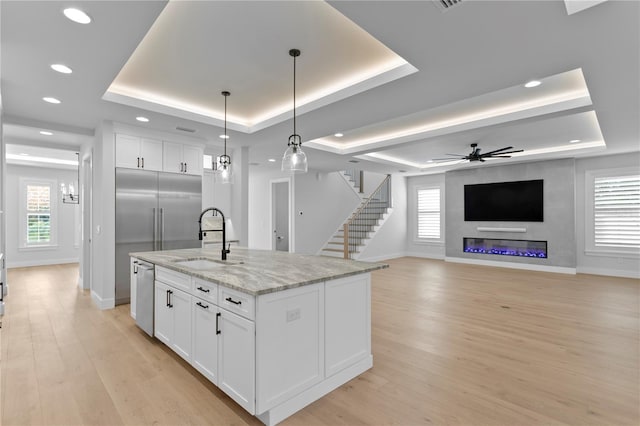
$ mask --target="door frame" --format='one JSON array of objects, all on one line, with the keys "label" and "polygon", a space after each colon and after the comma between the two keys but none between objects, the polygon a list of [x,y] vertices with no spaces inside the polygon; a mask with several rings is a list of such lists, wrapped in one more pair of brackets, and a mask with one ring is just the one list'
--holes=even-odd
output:
[{"label": "door frame", "polygon": [[82,289],[92,289],[92,234],[93,202],[92,198],[93,192],[93,166],[92,162],[93,156],[93,148],[89,152],[84,155],[81,160],[82,170],[82,177],[81,190],[81,201],[82,205],[81,214],[81,237],[82,245],[80,271],[81,269],[81,280],[79,284]]},{"label": "door frame", "polygon": [[294,199],[294,193],[293,189],[294,181],[290,176],[285,178],[271,179],[269,182],[269,207],[270,222],[269,236],[271,243],[271,249],[275,251],[275,240],[273,236],[273,231],[275,228],[275,220],[276,220],[274,212],[275,208],[274,201],[274,184],[283,183],[287,183],[288,191],[288,222],[289,252],[295,252],[294,240],[295,242],[294,233],[295,228],[293,224],[294,217],[293,213]]}]

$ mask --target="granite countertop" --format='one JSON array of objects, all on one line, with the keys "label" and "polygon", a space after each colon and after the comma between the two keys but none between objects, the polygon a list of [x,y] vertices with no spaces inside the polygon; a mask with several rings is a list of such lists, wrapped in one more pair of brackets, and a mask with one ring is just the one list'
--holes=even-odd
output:
[{"label": "granite countertop", "polygon": [[196,269],[176,262],[190,260],[205,259],[221,262],[220,248],[200,248],[131,253],[130,256],[164,267],[250,294],[255,296],[363,273],[389,267],[385,264],[365,262],[321,256],[305,255],[275,251],[249,249],[235,246],[227,256],[226,264],[209,269]]}]

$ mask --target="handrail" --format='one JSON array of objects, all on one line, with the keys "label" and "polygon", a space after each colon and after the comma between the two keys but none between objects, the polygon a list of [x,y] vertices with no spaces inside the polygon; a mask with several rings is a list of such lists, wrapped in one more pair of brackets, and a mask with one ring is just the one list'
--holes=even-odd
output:
[{"label": "handrail", "polygon": [[343,225],[343,258],[349,259],[353,250],[351,246],[356,246],[351,241],[351,236],[348,227],[357,225],[360,229],[355,230],[353,234],[355,234],[353,240],[362,240],[366,234],[374,226],[368,220],[360,217],[362,213],[370,204],[375,199],[384,203],[379,207],[387,208],[391,206],[391,175],[387,175],[386,177],[364,202],[351,216]]}]

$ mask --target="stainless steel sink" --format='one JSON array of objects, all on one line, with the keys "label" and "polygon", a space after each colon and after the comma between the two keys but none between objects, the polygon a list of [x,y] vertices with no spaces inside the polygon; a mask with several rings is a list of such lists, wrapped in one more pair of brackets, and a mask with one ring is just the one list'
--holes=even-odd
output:
[{"label": "stainless steel sink", "polygon": [[242,264],[243,262],[225,260],[225,261],[220,260],[216,260],[205,258],[198,258],[196,259],[180,260],[173,262],[181,266],[182,266],[198,270],[203,270],[214,269],[226,266],[230,266]]}]

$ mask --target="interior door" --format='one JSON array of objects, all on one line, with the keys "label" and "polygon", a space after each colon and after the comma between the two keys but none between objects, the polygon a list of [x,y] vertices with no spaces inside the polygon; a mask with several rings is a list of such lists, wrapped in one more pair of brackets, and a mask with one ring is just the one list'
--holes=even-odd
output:
[{"label": "interior door", "polygon": [[273,220],[273,248],[278,251],[289,251],[289,181],[284,181],[282,182],[272,182],[272,202],[273,210],[272,214]]}]

